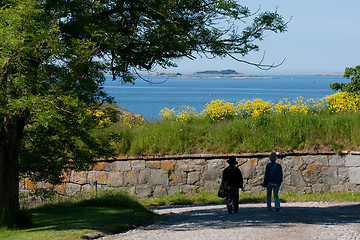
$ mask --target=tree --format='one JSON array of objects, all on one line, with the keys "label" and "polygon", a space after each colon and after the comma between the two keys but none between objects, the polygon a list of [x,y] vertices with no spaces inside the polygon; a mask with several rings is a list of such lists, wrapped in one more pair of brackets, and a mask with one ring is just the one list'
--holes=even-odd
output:
[{"label": "tree", "polygon": [[360,93],[360,65],[356,66],[354,68],[348,67],[345,68],[344,77],[347,79],[351,79],[351,82],[349,83],[337,83],[337,82],[330,84],[330,88],[333,90],[340,90],[344,92],[355,93]]},{"label": "tree", "polygon": [[[164,67],[175,66],[174,60],[182,57],[195,58],[194,54],[210,57],[221,57],[230,56],[241,62],[247,62],[241,58],[250,52],[259,50],[256,40],[262,40],[266,32],[285,32],[287,24],[277,12],[257,12],[253,15],[249,9],[232,0],[74,0],[3,0],[0,4],[0,157],[0,221],[18,210],[18,191],[19,169],[41,178],[58,178],[56,169],[61,169],[71,157],[73,164],[81,165],[82,160],[101,153],[97,142],[89,136],[87,129],[93,124],[88,113],[89,109],[96,109],[100,104],[112,100],[104,92],[102,88],[107,73],[111,73],[114,80],[132,81],[137,70],[150,70],[157,65]],[[260,67],[274,67],[261,62],[253,65]],[[239,30],[238,23],[245,24],[243,29]],[[246,25],[247,20],[252,22]]]}]

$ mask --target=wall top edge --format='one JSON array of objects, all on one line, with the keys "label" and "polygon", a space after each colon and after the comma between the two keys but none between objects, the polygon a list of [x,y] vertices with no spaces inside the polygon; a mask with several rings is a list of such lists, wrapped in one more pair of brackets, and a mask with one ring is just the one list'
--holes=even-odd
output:
[{"label": "wall top edge", "polygon": [[[231,156],[234,156],[238,158],[257,158],[268,157],[271,152],[263,152],[259,153],[249,153],[227,154],[190,154],[172,155],[168,155],[136,156],[120,156],[106,159],[102,158],[92,160],[95,162],[112,162],[117,161],[140,160],[170,160],[193,159],[212,159],[227,158]],[[332,151],[295,151],[291,152],[276,152],[279,157],[295,156],[318,155],[360,155],[360,151],[343,151],[340,153]]]}]

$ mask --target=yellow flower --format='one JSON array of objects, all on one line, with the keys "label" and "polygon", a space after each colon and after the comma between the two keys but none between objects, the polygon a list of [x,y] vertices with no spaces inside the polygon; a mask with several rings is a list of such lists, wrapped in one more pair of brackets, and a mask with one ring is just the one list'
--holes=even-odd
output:
[{"label": "yellow flower", "polygon": [[327,97],[327,109],[331,112],[335,113],[346,112],[353,112],[355,113],[359,111],[360,103],[360,96],[356,94],[352,93],[344,92],[339,92]]},{"label": "yellow flower", "polygon": [[263,101],[262,99],[256,98],[258,99],[248,100],[243,100],[239,102],[236,103],[236,111],[238,116],[243,117],[256,117],[267,114],[271,113],[272,108],[273,104],[271,101]]},{"label": "yellow flower", "polygon": [[235,114],[235,110],[234,103],[232,103],[221,100],[217,99],[219,100],[213,100],[209,103],[206,104],[203,110],[200,115],[202,116],[206,116],[210,117],[213,121],[224,119],[234,118]]}]

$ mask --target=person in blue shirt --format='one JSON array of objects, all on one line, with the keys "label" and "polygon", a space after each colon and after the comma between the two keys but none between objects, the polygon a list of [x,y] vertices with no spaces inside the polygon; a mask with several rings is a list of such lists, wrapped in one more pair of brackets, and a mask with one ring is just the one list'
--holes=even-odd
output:
[{"label": "person in blue shirt", "polygon": [[272,211],[271,203],[271,199],[272,193],[273,191],[275,206],[275,210],[278,211],[280,210],[280,200],[278,195],[281,184],[283,179],[283,175],[282,166],[279,164],[275,162],[277,158],[276,152],[272,152],[269,156],[269,158],[271,162],[267,164],[265,171],[265,175],[264,179],[263,186],[267,188],[267,210]]}]

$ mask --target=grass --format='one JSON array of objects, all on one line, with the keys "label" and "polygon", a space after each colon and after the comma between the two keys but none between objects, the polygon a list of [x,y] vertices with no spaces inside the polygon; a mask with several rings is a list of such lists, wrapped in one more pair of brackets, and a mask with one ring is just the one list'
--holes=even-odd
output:
[{"label": "grass", "polygon": [[95,137],[109,139],[115,155],[143,155],[203,153],[229,153],[282,151],[301,150],[309,150],[336,151],[349,150],[358,151],[360,144],[360,113],[348,113],[332,114],[324,112],[317,115],[313,114],[290,113],[286,114],[272,114],[240,119],[224,120],[214,122],[207,118],[193,118],[188,121],[180,122],[165,120],[151,122],[145,125],[129,127],[116,123],[105,129],[98,129]]},{"label": "grass", "polygon": [[[216,193],[202,192],[191,194],[184,194],[178,193],[169,196],[149,199],[140,200],[141,203],[145,205],[185,205],[208,204],[218,204],[225,203],[225,199],[217,197]],[[297,194],[293,192],[288,192],[290,193],[279,194],[280,199],[282,202],[303,201],[341,201],[360,202],[360,192],[335,192],[321,193],[311,194],[305,193],[301,194]],[[240,203],[266,203],[266,192],[258,194],[243,193],[239,195],[239,199]]]},{"label": "grass", "polygon": [[154,219],[155,214],[142,205],[134,198],[123,192],[101,193],[97,196],[85,197],[69,200],[61,200],[25,211],[32,216],[33,226],[22,229],[16,229],[0,228],[0,239],[16,240],[69,239],[80,239],[85,233],[100,232],[111,234],[124,231],[135,226],[143,225],[148,223]]}]

